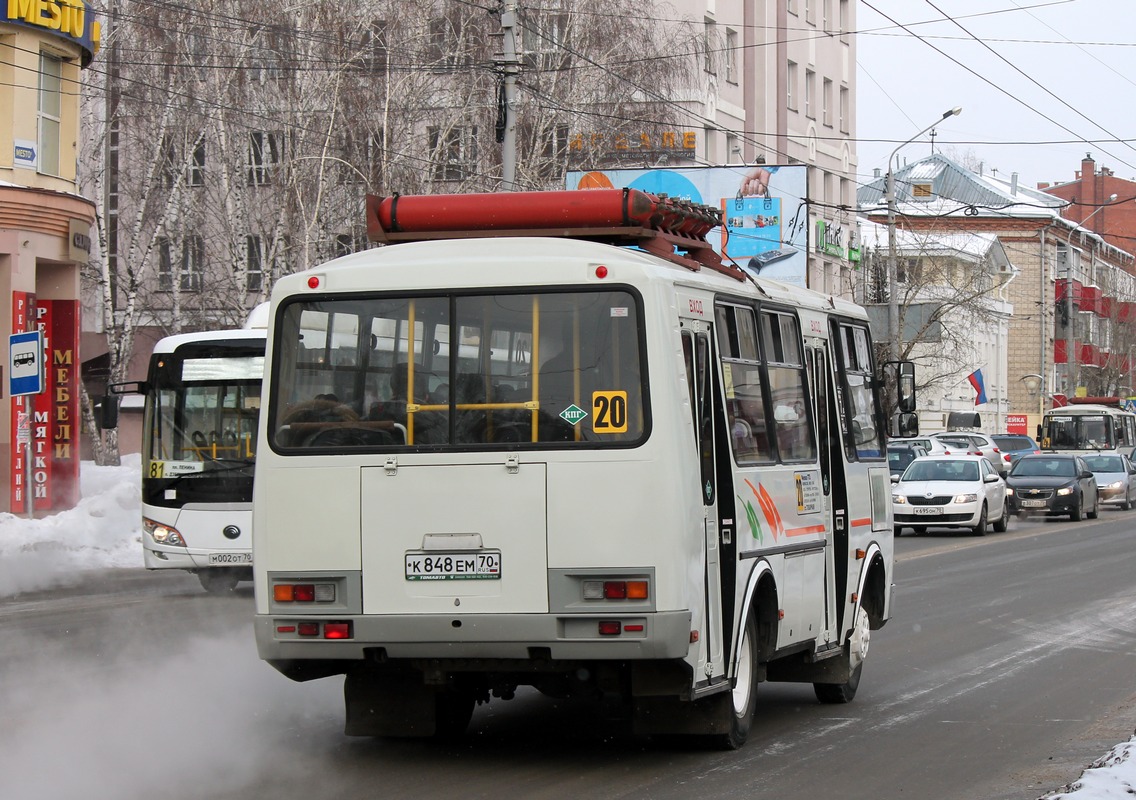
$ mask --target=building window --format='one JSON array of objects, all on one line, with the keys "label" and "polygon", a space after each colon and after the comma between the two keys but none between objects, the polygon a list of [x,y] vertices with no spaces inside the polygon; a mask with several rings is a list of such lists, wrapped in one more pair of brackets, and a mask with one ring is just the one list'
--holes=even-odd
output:
[{"label": "building window", "polygon": [[797,68],[797,64],[790,60],[787,65],[786,78],[786,105],[789,110],[797,110],[796,100]]},{"label": "building window", "polygon": [[169,237],[159,237],[158,242],[159,257],[158,286],[159,291],[172,291],[174,286],[173,275],[173,258],[180,254],[179,291],[201,292],[204,267],[204,239],[199,236],[188,236],[182,239],[180,253],[177,252],[176,244]]},{"label": "building window", "polygon": [[704,58],[704,71],[710,74],[716,74],[716,25],[714,20],[708,18],[704,20],[704,32],[702,45]]},{"label": "building window", "polygon": [[815,4],[818,0],[803,0],[804,6],[804,13],[805,19],[808,24],[815,24]]},{"label": "building window", "polygon": [[205,165],[205,148],[204,133],[198,133],[195,137],[184,137],[174,134],[167,134],[162,144],[162,184],[164,188],[170,189],[177,185],[180,176],[184,176],[185,186],[200,187],[204,185]]},{"label": "building window", "polygon": [[814,71],[806,69],[805,75],[804,100],[804,109],[806,117],[810,119],[815,119],[815,85],[816,75]]},{"label": "building window", "polygon": [[247,177],[247,183],[251,186],[261,186],[271,183],[272,168],[280,164],[283,146],[283,139],[282,134],[275,132],[254,131],[249,134]]},{"label": "building window", "polygon": [[524,65],[535,70],[554,70],[563,69],[568,66],[568,15],[562,12],[526,8],[521,9],[521,43]]},{"label": "building window", "polygon": [[446,129],[431,125],[428,129],[428,137],[434,180],[463,180],[472,176],[476,162],[476,143],[477,127],[456,126]]},{"label": "building window", "polygon": [[737,57],[738,43],[738,32],[733,29],[727,28],[726,33],[725,67],[726,71],[726,81],[732,83],[738,83]]},{"label": "building window", "polygon": [[845,34],[849,32],[850,26],[850,7],[849,0],[839,0],[839,26],[841,34]]},{"label": "building window", "polygon": [[832,127],[831,111],[833,96],[833,83],[830,79],[824,78],[822,86],[822,123],[826,126]]},{"label": "building window", "polygon": [[260,292],[263,286],[264,264],[263,242],[261,237],[256,235],[250,235],[246,237],[247,245],[246,272],[246,289],[250,292]]},{"label": "building window", "polygon": [[340,145],[341,161],[337,162],[342,182],[351,185],[365,183],[369,192],[378,192],[383,182],[383,128],[376,131],[372,131],[361,137],[357,137],[350,131],[343,132]]},{"label": "building window", "polygon": [[385,74],[388,66],[388,28],[386,20],[373,20],[363,33],[362,48],[362,54],[363,66],[366,71],[376,74]]},{"label": "building window", "polygon": [[922,259],[917,257],[911,257],[897,259],[897,272],[896,277],[897,283],[908,285],[916,285],[921,281],[922,273]]},{"label": "building window", "polygon": [[787,10],[789,14],[797,15],[797,0],[786,0],[786,4]]},{"label": "building window", "polygon": [[427,60],[434,63],[434,69],[444,70],[462,66],[468,66],[472,60],[463,41],[461,21],[445,17],[435,17],[428,21]]},{"label": "building window", "polygon": [[41,52],[40,61],[38,103],[38,172],[50,175],[60,175],[60,128],[61,104],[62,60]]},{"label": "building window", "polygon": [[841,87],[839,91],[839,128],[842,133],[849,133],[850,129],[849,123],[850,105],[850,90],[846,87]]}]

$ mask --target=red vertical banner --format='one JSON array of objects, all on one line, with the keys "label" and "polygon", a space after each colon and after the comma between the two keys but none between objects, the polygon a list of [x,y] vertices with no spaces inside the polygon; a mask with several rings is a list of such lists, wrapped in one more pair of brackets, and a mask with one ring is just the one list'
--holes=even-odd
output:
[{"label": "red vertical banner", "polygon": [[[10,510],[14,513],[23,513],[26,508],[25,482],[26,478],[25,450],[19,436],[21,417],[30,411],[31,403],[27,397],[10,397],[10,463],[11,467],[10,480]],[[21,291],[12,291],[12,333],[22,333],[30,330],[29,322],[34,312],[35,294]]]},{"label": "red vertical banner", "polygon": [[78,345],[80,334],[79,300],[47,300],[51,307],[50,347],[45,349],[49,374],[48,382],[51,410],[50,421],[50,494],[53,509],[60,510],[74,507],[80,499],[79,482],[80,461],[79,432],[79,363]]},{"label": "red vertical banner", "polygon": [[53,508],[52,499],[51,440],[52,394],[51,355],[54,342],[51,334],[52,300],[36,302],[35,315],[36,324],[44,339],[44,357],[47,364],[45,391],[31,398],[33,413],[31,434],[32,462],[32,485],[35,511],[48,511]]}]

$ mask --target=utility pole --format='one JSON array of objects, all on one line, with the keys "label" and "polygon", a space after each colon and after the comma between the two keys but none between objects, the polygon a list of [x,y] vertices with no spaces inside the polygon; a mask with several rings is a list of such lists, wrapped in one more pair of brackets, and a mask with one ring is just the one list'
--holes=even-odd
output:
[{"label": "utility pole", "polygon": [[499,62],[502,70],[503,90],[503,108],[499,108],[499,114],[503,114],[502,159],[502,190],[507,191],[515,191],[517,158],[516,137],[516,115],[515,110],[517,91],[517,76],[521,67],[517,57],[516,36],[516,0],[503,0],[501,11],[501,20],[503,35],[503,55]]}]

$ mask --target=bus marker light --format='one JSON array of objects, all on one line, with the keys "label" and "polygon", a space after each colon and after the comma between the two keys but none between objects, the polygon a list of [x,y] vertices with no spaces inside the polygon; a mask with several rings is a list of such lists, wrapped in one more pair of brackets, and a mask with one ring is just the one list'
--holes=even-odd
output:
[{"label": "bus marker light", "polygon": [[785,617],[785,612],[783,609],[779,609],[778,612],[778,619],[782,621]]},{"label": "bus marker light", "polygon": [[292,633],[296,632],[296,625],[279,625],[276,629],[277,633]]},{"label": "bus marker light", "polygon": [[304,622],[298,624],[298,634],[301,636],[319,636],[319,623],[313,622]]},{"label": "bus marker light", "polygon": [[598,631],[600,635],[620,635],[622,626],[620,621],[600,621],[598,624]]},{"label": "bus marker light", "polygon": [[624,632],[643,632],[646,627],[642,624],[629,624],[624,627]]},{"label": "bus marker light", "polygon": [[866,556],[866,551],[863,549],[856,549],[856,560],[863,560]]},{"label": "bus marker light", "polygon": [[603,279],[607,277],[609,271],[607,267],[603,265],[598,265],[595,270],[595,274],[598,279]]},{"label": "bus marker light", "polygon": [[316,275],[312,275],[307,279],[307,284],[310,289],[319,289],[321,282],[320,276]]},{"label": "bus marker light", "polygon": [[351,622],[327,622],[324,626],[323,638],[328,639],[351,639]]},{"label": "bus marker light", "polygon": [[696,630],[692,630],[690,634],[690,638],[689,639],[690,643],[695,643],[699,642],[700,638],[700,632]]}]

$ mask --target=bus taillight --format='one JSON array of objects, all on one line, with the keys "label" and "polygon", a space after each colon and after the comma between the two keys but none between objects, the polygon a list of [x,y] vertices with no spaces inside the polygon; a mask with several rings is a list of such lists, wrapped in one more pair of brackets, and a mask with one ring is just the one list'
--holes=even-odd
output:
[{"label": "bus taillight", "polygon": [[335,584],[325,583],[327,584],[274,584],[273,589],[273,598],[276,602],[287,603],[296,602],[303,603],[320,602],[335,602]]},{"label": "bus taillight", "polygon": [[611,580],[603,581],[584,581],[583,587],[584,599],[591,599],[624,600],[624,599],[645,600],[649,598],[648,580]]}]

